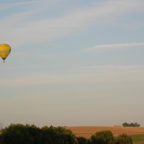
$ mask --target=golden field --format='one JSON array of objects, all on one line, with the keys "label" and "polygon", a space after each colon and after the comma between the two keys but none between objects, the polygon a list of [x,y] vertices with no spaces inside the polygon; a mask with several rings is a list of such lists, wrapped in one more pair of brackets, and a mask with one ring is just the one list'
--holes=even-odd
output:
[{"label": "golden field", "polygon": [[124,134],[131,135],[144,134],[144,127],[129,127],[113,126],[74,126],[72,127],[65,127],[66,129],[70,129],[77,137],[81,137],[80,136],[88,138],[95,133],[100,131],[109,130],[113,133],[114,136],[117,136],[124,133]]}]

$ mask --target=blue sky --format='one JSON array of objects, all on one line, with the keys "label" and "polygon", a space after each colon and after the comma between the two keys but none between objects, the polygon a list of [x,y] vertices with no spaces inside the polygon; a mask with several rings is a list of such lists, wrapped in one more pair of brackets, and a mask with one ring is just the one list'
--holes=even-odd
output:
[{"label": "blue sky", "polygon": [[9,43],[12,47],[12,51],[7,59],[5,64],[0,63],[1,72],[0,79],[0,123],[5,126],[11,123],[33,123],[40,126],[47,125],[119,125],[126,121],[129,122],[137,122],[144,125],[143,107],[144,71],[144,26],[144,0],[93,0],[89,1],[85,0],[27,0],[23,1],[15,0],[0,0],[0,43]]}]

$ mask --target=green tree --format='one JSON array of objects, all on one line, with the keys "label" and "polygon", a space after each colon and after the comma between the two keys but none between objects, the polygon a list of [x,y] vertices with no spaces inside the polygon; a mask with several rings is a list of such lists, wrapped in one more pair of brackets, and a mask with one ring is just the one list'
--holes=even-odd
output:
[{"label": "green tree", "polygon": [[91,139],[91,144],[113,144],[114,143],[114,139],[113,135],[111,131],[101,131],[103,132],[99,132],[92,136]]},{"label": "green tree", "polygon": [[122,124],[124,127],[140,127],[140,124],[136,123],[138,122],[132,123],[128,123],[126,122]]},{"label": "green tree", "polygon": [[79,144],[90,144],[90,142],[87,138],[81,137],[77,137],[78,143]]},{"label": "green tree", "polygon": [[78,144],[77,140],[75,136],[71,131],[60,127],[48,127],[38,128],[33,125],[28,125],[14,124],[16,125],[11,125],[8,127],[2,130],[1,136],[1,142],[0,144]]},{"label": "green tree", "polygon": [[61,127],[57,127],[57,128],[50,126],[52,127],[44,127],[40,130],[42,130],[41,137],[42,144],[76,144],[78,143],[76,138],[74,134],[69,130],[65,129]]},{"label": "green tree", "polygon": [[37,128],[33,125],[29,126],[31,125],[24,125],[26,126],[19,124],[13,124],[8,127],[2,130],[1,135],[1,143],[4,144],[27,144],[25,143],[30,144],[38,144],[38,139],[37,139],[39,135],[39,129]]},{"label": "green tree", "polygon": [[115,144],[133,144],[132,140],[128,135],[124,134],[121,135],[116,138],[116,140]]}]

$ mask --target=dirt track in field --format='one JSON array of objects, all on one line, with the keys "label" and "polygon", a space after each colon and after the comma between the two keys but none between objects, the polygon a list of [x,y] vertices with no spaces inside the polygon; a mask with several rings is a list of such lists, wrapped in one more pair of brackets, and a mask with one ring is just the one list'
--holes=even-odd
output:
[{"label": "dirt track in field", "polygon": [[100,126],[76,126],[72,127],[65,127],[66,129],[70,129],[77,137],[84,136],[82,137],[90,138],[91,136],[92,135],[97,132],[106,130],[110,130],[113,134],[115,136],[117,136],[124,133],[124,134],[131,135],[140,134],[144,134],[144,127],[128,127],[114,126],[110,127]]}]

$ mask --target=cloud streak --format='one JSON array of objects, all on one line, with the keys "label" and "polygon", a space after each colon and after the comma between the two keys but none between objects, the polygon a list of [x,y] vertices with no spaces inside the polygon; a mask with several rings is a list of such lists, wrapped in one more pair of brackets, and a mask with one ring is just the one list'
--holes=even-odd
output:
[{"label": "cloud streak", "polygon": [[[122,16],[124,15],[142,11],[144,4],[142,0],[111,0],[104,2],[100,3],[96,3],[92,6],[88,8],[81,8],[78,10],[72,11],[62,16],[54,18],[47,18],[39,20],[34,20],[32,21],[25,18],[25,22],[22,18],[24,12],[20,14],[13,15],[4,20],[0,20],[0,26],[1,28],[0,33],[4,35],[3,36],[0,41],[7,42],[17,45],[29,44],[33,43],[37,43],[54,40],[70,35],[71,35],[76,32],[80,32],[83,31],[93,24],[110,23],[114,18],[118,18],[118,16]],[[37,9],[39,12],[39,7],[35,10],[33,7],[32,11],[36,11]],[[30,14],[34,12],[29,11]],[[28,17],[28,12],[27,15]]]},{"label": "cloud streak", "polygon": [[15,2],[7,4],[2,4],[0,8],[0,12],[1,11],[13,8],[26,5],[33,4],[37,3],[39,1],[34,0],[36,1],[33,0],[31,1],[19,2],[17,2],[13,3]]},{"label": "cloud streak", "polygon": [[[59,74],[52,75],[44,74],[40,76],[41,75],[36,75],[24,77],[19,78],[19,77],[13,79],[1,80],[0,86],[3,87],[20,87],[31,86],[44,85],[71,84],[82,84],[87,83],[85,84],[92,83],[117,83],[130,82],[135,83],[144,82],[143,74],[144,70],[144,65],[122,65],[118,66],[112,65],[100,65],[96,66],[90,66],[79,68],[83,70],[81,73],[75,74],[63,74],[59,75]],[[97,72],[84,72],[84,69],[97,69]]]},{"label": "cloud streak", "polygon": [[121,49],[125,48],[134,47],[143,47],[144,46],[144,42],[139,42],[137,43],[126,43],[112,44],[97,45],[96,45],[92,47],[85,49],[87,51],[91,51],[104,50],[119,49],[123,48]]}]

